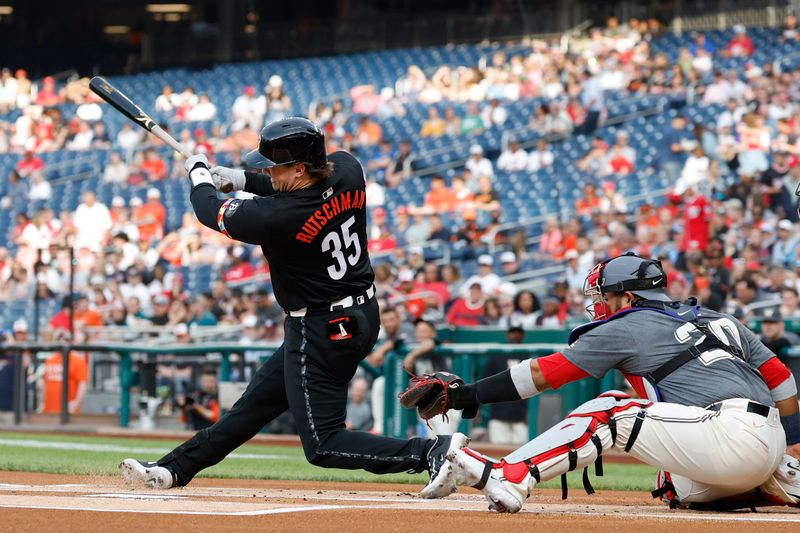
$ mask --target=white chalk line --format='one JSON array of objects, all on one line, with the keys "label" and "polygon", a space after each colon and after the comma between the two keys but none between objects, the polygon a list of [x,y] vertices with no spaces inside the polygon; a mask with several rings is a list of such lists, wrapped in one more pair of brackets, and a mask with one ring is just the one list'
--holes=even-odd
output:
[{"label": "white chalk line", "polygon": [[[152,456],[165,454],[170,449],[164,449],[145,447],[136,447],[122,446],[110,444],[82,443],[59,441],[47,441],[16,439],[10,439],[0,438],[0,446],[11,446],[42,449],[50,449],[84,451],[93,452],[108,452],[130,454],[144,454]],[[250,460],[254,459],[267,460],[286,460],[296,458],[288,455],[270,454],[261,454],[243,453],[233,452],[226,457],[233,459],[246,459]]]},{"label": "white chalk line", "polygon": [[[264,509],[249,511],[195,511],[171,510],[116,509],[92,508],[74,506],[32,505],[28,504],[20,505],[10,505],[0,503],[0,508],[31,509],[48,510],[81,511],[115,513],[154,514],[185,515],[222,516],[253,516],[305,512],[327,510],[332,510],[342,508],[342,506],[328,505],[294,507],[290,507],[270,509]],[[351,508],[359,508],[363,507],[368,508],[372,506],[355,506]]]},{"label": "white chalk line", "polygon": [[106,498],[128,500],[156,500],[160,501],[171,500],[185,500],[189,498],[189,496],[177,495],[168,495],[157,493],[99,493],[97,494],[87,494],[77,497],[88,498]]},{"label": "white chalk line", "polygon": [[[450,509],[420,508],[410,507],[400,508],[395,505],[315,505],[266,509],[260,509],[249,511],[200,511],[170,510],[115,509],[92,508],[72,506],[44,505],[9,505],[0,503],[0,508],[7,508],[76,511],[115,513],[190,515],[217,516],[255,516],[322,511],[363,509],[378,510],[396,510],[450,512],[490,512],[483,509],[472,508]],[[620,512],[612,514],[614,517],[638,519],[658,519],[718,521],[724,522],[787,523],[800,523],[800,517],[780,516],[771,517],[759,516],[726,516],[694,514],[689,515],[666,513],[640,514]],[[521,514],[537,514],[567,516],[609,516],[608,512],[582,511],[574,511],[552,512],[537,510],[528,510],[522,509]]]},{"label": "white chalk line", "polygon": [[[483,507],[453,508],[451,504],[484,504],[478,500],[448,499],[437,501],[406,498],[373,498],[348,495],[336,496],[320,496],[315,495],[307,497],[312,500],[330,500],[378,503],[380,505],[311,505],[264,509],[255,509],[251,511],[215,511],[159,510],[105,508],[89,508],[82,506],[59,505],[11,504],[0,503],[0,508],[11,508],[76,511],[187,515],[226,516],[252,516],[332,510],[361,509],[392,510],[402,509],[409,510],[447,512],[489,512]],[[710,521],[769,523],[773,522],[800,523],[800,514],[793,516],[784,513],[779,516],[749,515],[737,516],[699,513],[685,514],[681,511],[665,512],[625,512],[617,506],[599,506],[597,510],[578,510],[566,509],[561,505],[557,505],[558,509],[541,506],[532,506],[522,510],[521,513],[557,516],[616,516],[624,518],[645,519],[699,520]],[[153,499],[179,499],[185,501],[192,495],[164,495],[157,493],[90,493],[89,494],[59,497],[82,497],[142,500]],[[2,484],[0,488],[45,491],[58,485],[46,486],[34,486]],[[75,487],[92,488],[88,485],[65,484],[59,487]],[[408,504],[403,506],[397,504]]]},{"label": "white chalk line", "polygon": [[[372,497],[344,494],[339,496],[307,495],[307,499],[322,501],[347,501],[376,503],[380,505],[330,505],[326,504],[264,509],[257,509],[250,511],[209,511],[118,509],[89,508],[82,506],[25,504],[21,505],[0,503],[0,508],[13,508],[55,510],[79,510],[97,512],[224,516],[251,516],[318,511],[322,510],[353,509],[409,510],[451,512],[487,512],[481,499],[462,499],[422,500],[411,497],[403,498],[390,498]],[[539,504],[524,508],[521,513],[557,516],[617,516],[625,518],[688,520],[769,523],[773,522],[800,523],[800,513],[789,512],[774,516],[748,514],[739,516],[680,511],[662,512],[651,512],[644,510],[633,512],[621,510],[619,506],[596,506],[597,510],[566,509],[567,504],[557,504],[551,507],[546,507]],[[135,500],[190,500],[193,496],[200,498],[214,496],[205,492],[214,489],[209,487],[198,488],[204,492],[200,494],[172,495],[159,492],[149,493],[110,493],[102,488],[84,484],[28,485],[0,483],[0,490],[10,490],[30,492],[47,492],[53,489],[83,489],[79,495],[66,494],[58,497],[126,499]],[[453,508],[452,504],[481,504],[481,508]],[[298,498],[293,494],[281,494],[264,497],[287,498]],[[233,488],[250,493],[251,488]],[[216,489],[230,491],[230,487]]]},{"label": "white chalk line", "polygon": [[[85,484],[35,485],[28,485],[0,483],[0,492],[6,491],[27,492],[67,492],[67,489],[84,489],[77,497],[81,495],[124,499],[129,494],[132,500],[139,496],[143,499],[185,499],[190,498],[207,499],[221,496],[248,498],[254,493],[263,492],[265,489],[251,488],[211,487],[194,487],[190,494],[170,495],[163,491],[157,491],[142,493],[109,493],[106,488],[98,487]],[[405,503],[414,502],[418,505],[431,505],[437,502],[445,502],[455,504],[470,504],[481,503],[485,500],[477,494],[472,499],[450,498],[439,500],[422,499],[412,495],[406,497],[354,496],[350,494],[339,496],[311,495],[298,489],[276,494],[263,494],[258,497],[295,499],[304,497],[315,500],[326,501],[344,501],[386,503]]]}]

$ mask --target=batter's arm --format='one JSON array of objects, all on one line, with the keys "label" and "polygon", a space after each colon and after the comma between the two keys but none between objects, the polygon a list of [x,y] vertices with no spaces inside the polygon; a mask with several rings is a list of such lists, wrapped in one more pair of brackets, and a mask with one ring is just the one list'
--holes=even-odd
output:
[{"label": "batter's arm", "polygon": [[800,409],[796,395],[776,402],[776,406],[780,414],[781,423],[784,429],[786,435],[787,449],[787,453],[793,457],[800,458]]},{"label": "batter's arm", "polygon": [[482,404],[515,401],[532,397],[550,388],[556,389],[562,385],[590,375],[570,362],[559,352],[550,355],[536,359],[525,360],[507,370],[480,380],[472,384],[462,386],[450,392],[453,402],[453,407],[457,409],[473,407],[478,404]]},{"label": "batter's arm", "polygon": [[275,194],[276,192],[272,186],[270,177],[261,173],[245,171],[245,184],[244,191],[253,194],[260,196],[269,196]]},{"label": "batter's arm", "polygon": [[266,197],[258,197],[247,200],[237,199],[218,199],[214,185],[201,184],[193,187],[190,198],[195,213],[202,224],[235,240],[251,244],[262,244],[267,236],[268,218],[272,210],[269,205],[272,198]]}]

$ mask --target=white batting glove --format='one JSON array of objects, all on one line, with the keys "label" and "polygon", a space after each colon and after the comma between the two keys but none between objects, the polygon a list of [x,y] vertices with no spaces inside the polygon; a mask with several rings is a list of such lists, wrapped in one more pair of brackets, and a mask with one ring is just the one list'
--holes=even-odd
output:
[{"label": "white batting glove", "polygon": [[184,166],[194,187],[203,183],[215,184],[214,183],[209,170],[209,163],[205,154],[195,154],[185,160]]},{"label": "white batting glove", "polygon": [[246,182],[245,171],[241,169],[233,169],[226,167],[216,166],[211,168],[211,173],[216,189],[225,193],[244,190]]}]

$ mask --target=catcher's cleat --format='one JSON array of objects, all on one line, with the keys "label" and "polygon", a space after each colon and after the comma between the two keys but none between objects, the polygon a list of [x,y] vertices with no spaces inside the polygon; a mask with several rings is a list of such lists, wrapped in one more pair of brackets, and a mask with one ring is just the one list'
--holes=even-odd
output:
[{"label": "catcher's cleat", "polygon": [[460,477],[459,482],[481,490],[489,503],[489,509],[502,513],[517,513],[522,507],[536,481],[530,474],[526,465],[522,464],[522,469],[517,465],[510,465],[504,461],[498,461],[478,453],[465,447],[453,453],[452,460]]},{"label": "catcher's cleat", "polygon": [[800,479],[800,460],[784,454],[784,458],[781,462],[778,468],[773,475],[775,479],[786,494],[793,501],[796,506],[800,506]]},{"label": "catcher's cleat", "polygon": [[134,459],[126,459],[119,464],[119,468],[125,484],[143,484],[149,488],[164,489],[169,489],[176,485],[174,473],[154,462],[147,462]]},{"label": "catcher's cleat", "polygon": [[449,436],[437,436],[435,442],[428,452],[428,467],[430,479],[425,488],[420,492],[420,497],[428,499],[445,497],[456,491],[457,471],[452,461],[453,454],[458,450],[469,443],[469,438],[459,432]]}]

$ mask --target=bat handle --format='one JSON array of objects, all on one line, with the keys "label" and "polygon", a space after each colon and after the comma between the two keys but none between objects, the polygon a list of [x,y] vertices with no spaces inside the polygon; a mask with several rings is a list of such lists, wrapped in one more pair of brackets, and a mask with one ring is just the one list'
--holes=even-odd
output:
[{"label": "bat handle", "polygon": [[158,125],[154,125],[151,131],[153,134],[163,141],[177,152],[181,154],[188,159],[192,154],[185,146],[177,141],[170,135],[166,132]]}]

